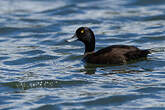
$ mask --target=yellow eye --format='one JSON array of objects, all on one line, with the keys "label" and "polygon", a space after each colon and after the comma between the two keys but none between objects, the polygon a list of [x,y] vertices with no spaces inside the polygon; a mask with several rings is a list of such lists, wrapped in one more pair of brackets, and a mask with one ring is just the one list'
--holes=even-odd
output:
[{"label": "yellow eye", "polygon": [[84,30],[81,30],[81,34],[85,33],[84,32]]}]

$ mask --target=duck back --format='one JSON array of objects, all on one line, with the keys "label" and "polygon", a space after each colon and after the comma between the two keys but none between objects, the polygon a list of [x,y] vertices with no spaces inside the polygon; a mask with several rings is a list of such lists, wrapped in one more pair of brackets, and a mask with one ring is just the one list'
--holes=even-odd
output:
[{"label": "duck back", "polygon": [[108,47],[107,47],[100,50],[92,54],[89,54],[84,57],[84,61],[88,62],[86,63],[101,64],[125,64],[129,61],[135,60],[143,58],[146,58],[149,53],[150,53],[149,50],[141,50],[134,46],[120,45],[113,45]]}]

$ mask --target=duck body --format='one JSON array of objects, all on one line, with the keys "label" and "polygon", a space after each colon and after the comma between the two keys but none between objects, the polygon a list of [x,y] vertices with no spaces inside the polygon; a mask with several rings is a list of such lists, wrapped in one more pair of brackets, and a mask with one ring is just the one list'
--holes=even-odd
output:
[{"label": "duck body", "polygon": [[83,61],[87,62],[85,63],[100,64],[125,64],[131,61],[142,59],[146,59],[148,54],[150,54],[150,51],[148,50],[142,50],[134,46],[124,45],[115,45],[109,46],[98,51],[94,52],[95,48],[95,37],[93,32],[90,28],[86,27],[81,27],[77,29],[73,37],[80,41],[84,43],[85,47],[85,49]]},{"label": "duck body", "polygon": [[122,45],[114,45],[107,47],[100,50],[96,52],[89,54],[85,55],[83,59],[83,61],[88,62],[86,63],[99,64],[125,64],[131,61],[143,59],[145,59],[150,52],[149,50],[141,50],[134,46]]}]

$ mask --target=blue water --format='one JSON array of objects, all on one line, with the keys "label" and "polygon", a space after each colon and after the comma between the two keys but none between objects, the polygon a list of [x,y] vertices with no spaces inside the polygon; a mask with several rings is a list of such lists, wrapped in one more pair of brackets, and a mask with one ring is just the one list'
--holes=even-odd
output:
[{"label": "blue water", "polygon": [[[3,110],[86,110],[84,109],[93,110],[157,110],[165,110],[165,24],[165,0],[62,0],[1,0],[0,7],[0,109]],[[148,60],[133,63],[125,65],[115,66],[106,66],[86,65],[81,60],[83,56],[84,48],[83,44],[79,42],[68,43],[64,41],[70,38],[74,33],[76,29],[81,26],[88,26],[93,30],[96,36],[96,50],[100,49],[109,45],[120,44],[134,45],[143,49],[153,49],[153,53],[148,56]]]}]

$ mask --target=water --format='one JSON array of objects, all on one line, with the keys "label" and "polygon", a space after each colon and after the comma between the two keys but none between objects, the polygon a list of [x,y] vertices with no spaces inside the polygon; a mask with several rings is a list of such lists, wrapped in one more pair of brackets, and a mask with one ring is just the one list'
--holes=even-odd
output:
[{"label": "water", "polygon": [[[137,110],[165,110],[165,56],[164,52],[165,44],[165,1],[163,0],[62,0],[1,0],[0,7],[0,109],[5,110],[60,110],[60,109],[65,110],[82,110],[86,109],[93,110],[97,109],[100,110],[104,109],[105,110],[111,109],[116,110]],[[83,44],[79,42],[68,43],[64,41],[70,38],[74,33],[76,29],[81,26],[88,26],[94,30],[96,37],[96,50],[100,49],[109,45],[122,44],[134,45],[142,49],[153,48],[153,54],[149,55],[148,60],[132,63],[132,64],[116,66],[106,66],[86,65],[81,60],[83,56],[84,49]]]}]

